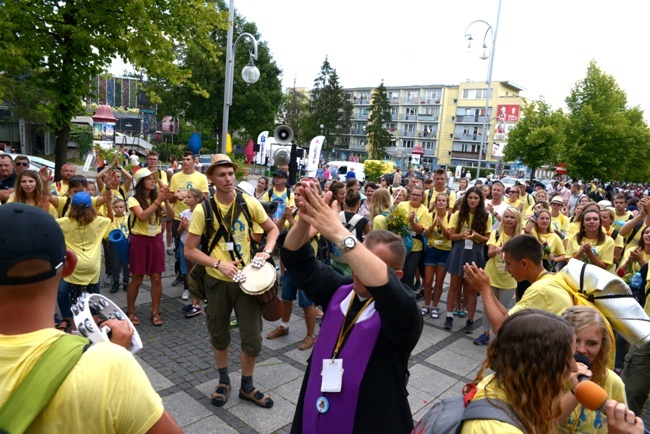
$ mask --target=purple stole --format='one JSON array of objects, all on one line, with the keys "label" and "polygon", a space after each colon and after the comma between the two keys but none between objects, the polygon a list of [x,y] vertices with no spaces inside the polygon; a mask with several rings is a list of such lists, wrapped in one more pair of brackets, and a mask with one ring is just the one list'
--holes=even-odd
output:
[{"label": "purple stole", "polygon": [[[352,329],[338,357],[343,359],[343,378],[341,392],[336,393],[320,391],[322,379],[321,374],[324,359],[331,359],[342,326],[345,320],[345,312],[341,312],[341,304],[351,293],[353,284],[340,286],[332,297],[325,316],[313,351],[310,371],[303,406],[303,433],[333,434],[352,434],[353,430],[361,383],[381,328],[380,316],[374,309],[374,302],[369,305]],[[316,403],[320,396],[325,396],[329,402],[329,409],[324,415],[317,411]]]}]

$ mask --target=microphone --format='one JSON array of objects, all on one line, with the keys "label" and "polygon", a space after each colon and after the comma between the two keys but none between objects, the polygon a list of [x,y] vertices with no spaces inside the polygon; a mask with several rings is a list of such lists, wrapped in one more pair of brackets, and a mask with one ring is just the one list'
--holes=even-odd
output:
[{"label": "microphone", "polygon": [[[591,364],[589,360],[585,355],[579,354],[574,354],[574,359],[577,363],[581,363],[585,365],[590,371],[591,369]],[[590,378],[584,375],[580,374],[578,376],[578,382],[589,381],[590,381]]]},{"label": "microphone", "polygon": [[590,381],[581,381],[575,388],[574,393],[577,400],[581,404],[586,408],[593,411],[599,411],[604,414],[608,400],[607,397],[607,392],[601,387],[595,383]]}]

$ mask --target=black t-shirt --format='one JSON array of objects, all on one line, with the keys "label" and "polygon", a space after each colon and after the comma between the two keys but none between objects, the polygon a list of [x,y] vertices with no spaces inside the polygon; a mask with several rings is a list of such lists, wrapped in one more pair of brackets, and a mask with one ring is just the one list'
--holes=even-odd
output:
[{"label": "black t-shirt", "polygon": [[4,190],[14,188],[15,186],[15,182],[17,177],[16,173],[12,173],[10,176],[5,179],[0,179],[0,190]]}]

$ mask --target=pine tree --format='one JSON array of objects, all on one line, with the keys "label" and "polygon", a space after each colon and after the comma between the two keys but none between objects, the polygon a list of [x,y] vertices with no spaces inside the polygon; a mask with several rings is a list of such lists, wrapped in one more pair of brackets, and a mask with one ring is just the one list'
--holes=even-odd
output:
[{"label": "pine tree", "polygon": [[382,80],[381,85],[372,92],[371,103],[369,118],[369,123],[367,129],[367,150],[369,159],[375,159],[379,160],[384,158],[387,154],[385,150],[390,144],[391,134],[385,129],[385,125],[393,120],[390,112],[391,106],[390,102],[388,98],[387,91]]}]

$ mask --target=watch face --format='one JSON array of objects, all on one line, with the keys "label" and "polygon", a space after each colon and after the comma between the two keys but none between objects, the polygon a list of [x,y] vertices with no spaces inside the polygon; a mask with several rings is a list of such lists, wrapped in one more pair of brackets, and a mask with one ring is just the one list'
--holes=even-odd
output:
[{"label": "watch face", "polygon": [[356,242],[356,240],[355,239],[351,237],[346,237],[343,242],[344,244],[347,248],[351,248],[355,246]]}]

